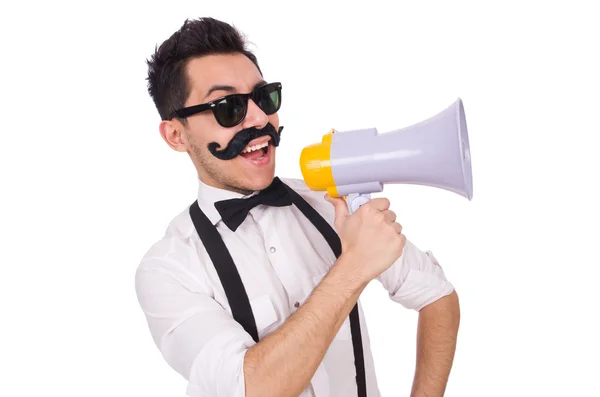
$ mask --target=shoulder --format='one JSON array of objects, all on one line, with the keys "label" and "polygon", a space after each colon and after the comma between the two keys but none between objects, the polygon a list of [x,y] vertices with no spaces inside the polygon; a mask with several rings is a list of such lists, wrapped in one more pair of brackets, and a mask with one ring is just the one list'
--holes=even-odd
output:
[{"label": "shoulder", "polygon": [[142,255],[138,265],[137,274],[143,273],[147,271],[157,272],[166,275],[179,279],[184,275],[189,273],[189,267],[198,262],[197,237],[193,223],[189,214],[189,206],[179,212],[168,224],[163,235],[151,243],[150,245]]},{"label": "shoulder", "polygon": [[177,252],[174,248],[178,248],[180,250],[187,247],[192,248],[195,235],[195,230],[189,211],[191,203],[178,213],[168,224],[165,230],[164,235],[153,244],[145,256],[146,257],[158,254],[172,255]]},{"label": "shoulder", "polygon": [[334,224],[334,217],[335,213],[334,208],[325,198],[326,191],[313,191],[307,186],[303,179],[293,178],[280,178],[283,182],[295,191],[305,200],[322,216],[332,225]]}]

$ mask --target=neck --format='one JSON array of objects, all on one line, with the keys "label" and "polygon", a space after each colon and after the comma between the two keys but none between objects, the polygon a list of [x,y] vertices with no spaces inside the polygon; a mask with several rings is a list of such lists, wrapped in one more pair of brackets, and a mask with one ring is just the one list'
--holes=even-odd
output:
[{"label": "neck", "polygon": [[225,186],[220,188],[238,193],[246,196],[251,194],[255,192],[253,191],[240,189],[232,186]]},{"label": "neck", "polygon": [[218,189],[225,190],[237,193],[247,196],[255,192],[252,190],[243,189],[238,187],[226,184],[219,183],[211,178],[204,177],[200,174],[198,174],[200,181],[207,185]]}]

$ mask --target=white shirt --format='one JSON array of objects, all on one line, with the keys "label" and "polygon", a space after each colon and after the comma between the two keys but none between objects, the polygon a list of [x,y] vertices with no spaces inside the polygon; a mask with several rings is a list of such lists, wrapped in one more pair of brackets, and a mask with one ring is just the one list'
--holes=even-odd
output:
[{"label": "white shirt", "polygon": [[[188,381],[187,395],[191,397],[241,397],[245,396],[243,363],[245,353],[255,342],[233,318],[224,290],[214,267],[196,231],[186,207],[169,225],[164,236],[152,246],[143,258],[136,273],[136,292],[154,341],[168,364]],[[245,221],[233,233],[221,220],[213,202],[243,196],[237,193],[213,188],[199,181],[198,204],[220,233],[238,269],[251,304],[261,339],[281,326],[304,302],[328,271],[336,259],[328,243],[308,219],[294,205],[286,207],[268,207],[260,205],[251,210]],[[431,252],[422,252],[407,240],[402,257],[376,279],[388,290],[391,299],[410,309],[417,310],[454,291]],[[347,318],[301,397],[350,397],[357,396],[353,348],[349,322]],[[311,191],[302,180],[280,178],[298,193],[333,226],[335,208],[323,198],[323,192]],[[359,300],[367,389],[368,397],[380,396],[373,361],[368,332]]]}]

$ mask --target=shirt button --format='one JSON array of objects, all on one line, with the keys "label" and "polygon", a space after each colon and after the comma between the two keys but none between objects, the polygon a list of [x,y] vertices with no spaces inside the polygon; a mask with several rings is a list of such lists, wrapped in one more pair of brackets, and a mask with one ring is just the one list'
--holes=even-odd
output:
[{"label": "shirt button", "polygon": [[277,250],[276,249],[275,247],[270,247],[270,252],[273,253]]},{"label": "shirt button", "polygon": [[298,308],[300,306],[299,302],[295,302],[294,305],[295,308]]}]

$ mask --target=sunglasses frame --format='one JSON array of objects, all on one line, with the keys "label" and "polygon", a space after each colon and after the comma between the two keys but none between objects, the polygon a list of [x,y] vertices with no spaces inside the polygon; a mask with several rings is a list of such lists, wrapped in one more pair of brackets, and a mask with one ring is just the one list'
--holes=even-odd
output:
[{"label": "sunglasses frame", "polygon": [[[177,117],[183,119],[188,117],[208,110],[212,110],[216,120],[222,127],[228,128],[233,127],[241,123],[245,118],[247,114],[248,104],[249,99],[253,99],[259,108],[268,115],[276,113],[281,107],[282,84],[279,82],[275,82],[271,83],[267,83],[255,88],[251,93],[237,93],[224,96],[203,104],[194,105],[176,110],[170,115],[170,119]],[[241,97],[245,103],[244,108],[244,113],[240,120],[232,125],[225,125],[220,122],[214,110],[220,102],[237,97]],[[257,91],[271,86],[275,86],[275,91],[278,91],[279,99],[279,105],[274,112],[268,113],[257,104],[255,98]]]}]

